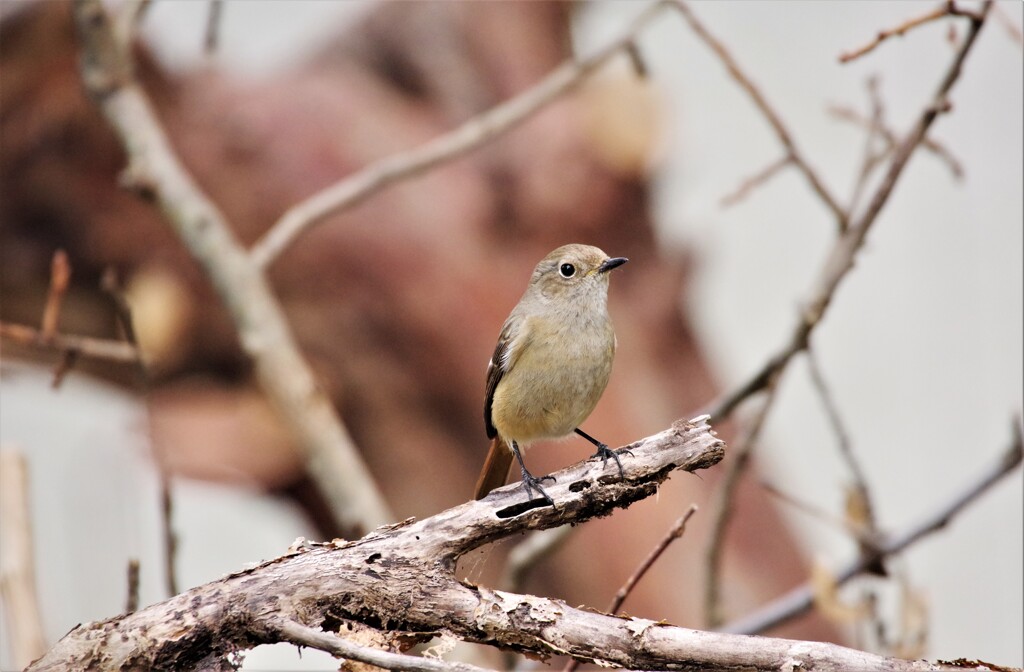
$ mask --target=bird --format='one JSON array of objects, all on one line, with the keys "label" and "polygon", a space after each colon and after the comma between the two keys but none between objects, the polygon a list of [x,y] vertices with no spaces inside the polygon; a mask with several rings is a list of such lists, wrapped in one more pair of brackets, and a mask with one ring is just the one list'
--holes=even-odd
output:
[{"label": "bird", "polygon": [[579,428],[593,410],[608,384],[617,343],[607,306],[610,272],[629,261],[624,257],[611,257],[595,246],[569,243],[552,251],[535,266],[525,293],[504,322],[486,373],[484,420],[490,448],[475,489],[475,499],[484,498],[490,491],[505,484],[513,457],[517,460],[528,499],[532,499],[534,489],[553,507],[554,502],[541,485],[554,477],[534,477],[526,468],[521,451],[538,440],[563,438],[575,433],[596,446],[603,463],[612,458],[624,476],[618,453]]}]

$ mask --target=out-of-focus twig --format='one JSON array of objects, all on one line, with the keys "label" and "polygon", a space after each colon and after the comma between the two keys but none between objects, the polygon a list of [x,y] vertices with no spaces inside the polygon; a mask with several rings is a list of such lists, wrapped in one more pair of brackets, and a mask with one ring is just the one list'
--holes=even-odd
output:
[{"label": "out-of-focus twig", "polygon": [[[886,152],[890,151],[896,146],[898,139],[891,129],[883,125],[875,127],[872,120],[865,117],[858,111],[843,105],[829,105],[828,110],[829,114],[840,120],[870,129],[874,128],[886,145]],[[940,142],[931,138],[925,138],[920,146],[930,152],[945,163],[956,180],[962,180],[964,176],[964,170],[961,162],[951,151]]]},{"label": "out-of-focus twig", "polygon": [[1024,36],[1019,25],[1007,13],[1001,6],[997,4],[993,7],[992,14],[996,17],[1007,32],[1012,40],[1019,46],[1024,46]]},{"label": "out-of-focus twig", "polygon": [[24,455],[14,450],[5,448],[0,451],[0,596],[5,607],[11,654],[16,668],[21,669],[43,654],[47,648],[43,630],[36,583],[27,467]]},{"label": "out-of-focus twig", "polygon": [[[899,532],[888,535],[875,546],[873,553],[866,555],[862,552],[836,573],[837,586],[844,584],[884,558],[897,554],[928,535],[944,528],[963,510],[1005,477],[1019,468],[1024,458],[1024,445],[1022,441],[1019,415],[1013,422],[1011,443],[1007,450],[981,474],[947,500],[936,506],[933,512]],[[726,632],[748,634],[758,634],[777,626],[808,611],[813,605],[813,587],[808,583],[796,588],[754,612],[730,623],[720,630]]]},{"label": "out-of-focus twig", "polygon": [[719,606],[720,582],[720,572],[725,544],[725,537],[733,512],[732,504],[734,495],[750,459],[770,410],[776,398],[781,370],[769,381],[763,402],[747,425],[743,436],[734,445],[725,464],[725,472],[713,495],[711,506],[711,529],[704,556],[704,580],[703,613],[705,625],[710,628],[717,627],[722,621]]},{"label": "out-of-focus twig", "polygon": [[784,168],[793,162],[791,155],[784,155],[755,174],[743,180],[734,191],[722,197],[719,202],[720,207],[727,208],[737,204],[746,198],[755,189],[768,181]]},{"label": "out-of-focus twig", "polygon": [[686,525],[689,520],[697,511],[698,507],[692,504],[684,515],[677,520],[624,584],[617,592],[607,610],[610,614],[616,614],[626,599],[637,584],[673,542],[684,534]]},{"label": "out-of-focus twig", "polygon": [[128,561],[127,570],[127,592],[125,613],[133,613],[139,608],[140,561],[136,558],[132,558]]},{"label": "out-of-focus twig", "polygon": [[130,50],[126,42],[119,42],[101,0],[76,0],[74,11],[82,46],[82,76],[86,89],[98,105],[125,150],[128,161],[124,182],[155,201],[165,218],[210,279],[234,322],[242,349],[253,363],[257,380],[304,453],[307,471],[327,499],[335,520],[346,536],[359,536],[360,532],[391,521],[393,517],[368,469],[360,457],[332,405],[299,352],[284,315],[262,273],[235,236],[222,213],[198,187],[173,150],[147,96],[133,76]]},{"label": "out-of-focus twig", "polygon": [[893,28],[879,31],[874,40],[859,48],[839,55],[839,62],[846,63],[856,59],[868,53],[890,38],[897,36],[902,36],[910,30],[930,22],[949,16],[956,16],[967,17],[976,22],[980,18],[977,13],[959,8],[953,0],[948,0],[937,8],[921,16],[909,19]]},{"label": "out-of-focus twig", "polygon": [[[639,582],[673,542],[684,534],[686,525],[689,520],[696,512],[698,508],[694,503],[689,508],[671,527],[626,581],[619,589],[606,610],[610,614],[617,614],[623,603]],[[579,660],[573,659],[564,667],[564,672],[572,672],[578,668]]]},{"label": "out-of-focus twig", "polygon": [[267,267],[304,232],[323,221],[328,216],[358,204],[387,186],[417,175],[462,155],[514,128],[554,100],[577,87],[591,74],[621,52],[632,45],[641,29],[653,19],[665,3],[659,1],[648,6],[622,36],[588,57],[568,61],[531,88],[501,104],[469,120],[459,127],[417,148],[379,160],[319,192],[289,209],[251,249],[252,260],[261,268]]},{"label": "out-of-focus twig", "polygon": [[[847,210],[852,213],[856,212],[869,178],[874,171],[892,152],[897,142],[894,134],[890,132],[889,138],[885,137],[885,110],[879,89],[879,80],[877,76],[870,76],[866,86],[869,98],[871,113],[866,122],[867,133],[865,134],[863,156],[861,166],[855,181]],[[887,144],[881,149],[876,149],[876,145],[880,139]]]},{"label": "out-of-focus twig", "polygon": [[49,340],[56,336],[58,329],[59,318],[63,300],[69,285],[71,270],[66,253],[62,250],[57,250],[54,254],[51,264],[51,277],[47,300],[45,304],[40,329],[41,337],[45,340]]},{"label": "out-of-focus twig", "polygon": [[694,32],[716,55],[733,78],[748,95],[773,129],[786,152],[788,162],[797,167],[807,180],[810,186],[835,217],[840,231],[846,230],[848,215],[829,191],[822,180],[799,151],[791,134],[777,113],[751,78],[745,74],[724,44],[711,34],[683,0],[674,0],[673,5],[678,10]]},{"label": "out-of-focus twig", "polygon": [[[156,464],[159,474],[158,481],[161,517],[161,530],[164,543],[165,563],[165,587],[170,597],[178,593],[177,576],[177,538],[173,526],[173,501],[171,491],[171,479],[166,467],[157,459]],[[137,351],[141,353],[130,305],[113,268],[108,266],[101,278],[101,288],[111,299],[114,305],[116,317],[126,339]],[[140,355],[137,361],[138,377],[144,396],[148,396],[150,381],[149,371],[144,358]]]},{"label": "out-of-focus twig", "polygon": [[[814,350],[808,347],[807,360],[812,383],[818,394],[836,438],[840,453],[846,464],[851,476],[851,490],[848,494],[847,522],[858,530],[856,536],[862,544],[870,544],[878,533],[874,505],[863,468],[853,449],[852,442],[841,416],[837,405],[822,372]],[[852,515],[855,508],[857,515]],[[851,501],[857,505],[851,506]],[[880,567],[875,570],[881,571]]]},{"label": "out-of-focus twig", "polygon": [[0,322],[0,337],[22,345],[46,351],[65,353],[71,351],[81,356],[123,363],[132,363],[136,361],[137,351],[127,343],[119,341],[67,334],[58,334],[46,339],[38,329],[24,325]]},{"label": "out-of-focus twig", "polygon": [[208,12],[204,38],[204,52],[208,57],[213,55],[217,50],[223,13],[224,4],[223,0],[209,0]]}]

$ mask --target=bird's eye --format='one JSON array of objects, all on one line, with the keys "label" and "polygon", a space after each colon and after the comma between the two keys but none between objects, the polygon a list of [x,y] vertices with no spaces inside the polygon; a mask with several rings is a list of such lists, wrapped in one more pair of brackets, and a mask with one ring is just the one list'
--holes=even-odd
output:
[{"label": "bird's eye", "polygon": [[569,278],[573,277],[576,273],[576,268],[573,264],[567,263],[563,263],[559,268],[559,272],[561,276],[565,278]]}]

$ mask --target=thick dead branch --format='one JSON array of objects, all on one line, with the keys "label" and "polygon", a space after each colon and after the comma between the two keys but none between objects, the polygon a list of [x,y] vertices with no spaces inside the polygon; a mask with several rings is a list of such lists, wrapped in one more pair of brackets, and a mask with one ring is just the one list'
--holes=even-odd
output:
[{"label": "thick dead branch", "polygon": [[715,465],[724,455],[724,445],[701,417],[631,444],[625,480],[619,478],[616,467],[589,460],[553,474],[558,481],[547,489],[557,505],[526,501],[520,484],[499,488],[484,499],[463,504],[426,519],[382,527],[360,540],[302,545],[292,553],[194,589],[138,612],[75,628],[28,671],[131,668],[191,670],[208,665],[227,652],[283,639],[312,642],[309,630],[281,626],[288,620],[315,630],[346,619],[430,636],[443,631],[461,639],[543,655],[564,655],[609,666],[656,670],[880,670],[905,671],[957,669],[939,664],[889,658],[830,644],[697,631],[642,619],[613,616],[571,607],[558,600],[495,591],[456,580],[454,572],[459,557],[484,544],[531,529],[543,529],[603,516],[656,493],[659,485],[676,469],[691,471]]},{"label": "thick dead branch", "polygon": [[580,85],[587,77],[621,52],[629,50],[640,30],[652,20],[665,3],[661,1],[652,3],[620,38],[588,57],[566,62],[537,84],[513,98],[469,120],[456,129],[410,151],[384,158],[345,178],[289,209],[251,249],[252,260],[261,268],[267,267],[304,232],[323,221],[326,217],[356,205],[390,185],[414,176],[465,154],[519,125],[548,104]]},{"label": "thick dead branch", "polygon": [[[631,444],[625,481],[614,466],[588,460],[554,474],[556,483],[546,488],[558,506],[527,500],[520,483],[497,489],[484,499],[464,504],[426,519],[382,527],[358,541],[303,545],[287,555],[197,588],[137,612],[78,627],[29,669],[35,670],[80,669],[95,664],[105,669],[132,667],[189,670],[223,653],[281,639],[277,635],[282,619],[315,628],[344,619],[413,632],[446,631],[462,639],[548,655],[567,653],[585,659],[653,669],[668,667],[668,656],[684,657],[660,636],[650,640],[640,631],[629,631],[638,622],[572,609],[556,601],[499,592],[460,583],[454,576],[459,557],[485,544],[532,529],[546,529],[602,516],[655,493],[675,468],[690,471],[714,466],[724,455],[724,446],[701,417]],[[593,634],[592,626],[602,628],[606,638],[595,641]],[[642,630],[662,627],[644,621]]]},{"label": "thick dead branch", "polygon": [[83,45],[82,78],[125,150],[129,163],[124,175],[126,182],[144,196],[153,199],[168,222],[210,278],[235,323],[242,348],[251,359],[262,388],[306,453],[307,469],[331,505],[332,514],[345,530],[366,530],[394,519],[326,394],[317,386],[312,372],[300,354],[284,316],[261,270],[253,263],[218,208],[205,195],[177,158],[146,96],[134,78],[127,44],[118,41],[111,19],[100,0],[77,0],[73,7]]}]

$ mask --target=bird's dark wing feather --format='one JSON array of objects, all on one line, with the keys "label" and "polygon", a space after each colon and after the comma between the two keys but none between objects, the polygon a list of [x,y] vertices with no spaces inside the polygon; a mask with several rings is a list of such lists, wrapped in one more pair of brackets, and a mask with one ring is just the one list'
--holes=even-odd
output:
[{"label": "bird's dark wing feather", "polygon": [[492,439],[497,435],[497,431],[493,424],[491,415],[494,393],[504,373],[503,361],[510,342],[509,334],[510,326],[507,322],[499,338],[494,352],[488,366],[486,378],[484,416],[487,438]]}]

